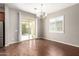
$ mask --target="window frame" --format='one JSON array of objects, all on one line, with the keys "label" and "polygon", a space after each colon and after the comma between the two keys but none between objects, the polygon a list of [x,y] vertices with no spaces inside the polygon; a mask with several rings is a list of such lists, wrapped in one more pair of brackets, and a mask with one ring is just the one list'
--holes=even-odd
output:
[{"label": "window frame", "polygon": [[[65,33],[65,16],[63,15],[59,16],[57,16],[49,19],[49,33]],[[51,30],[51,27],[52,26],[50,20],[51,22],[52,19],[56,19],[59,17],[63,17],[62,24],[62,31],[60,31],[54,30],[56,31]],[[59,20],[56,20],[54,23],[58,21]],[[56,26],[55,25],[55,27],[56,27]],[[51,25],[51,26],[50,26],[50,25]]]}]

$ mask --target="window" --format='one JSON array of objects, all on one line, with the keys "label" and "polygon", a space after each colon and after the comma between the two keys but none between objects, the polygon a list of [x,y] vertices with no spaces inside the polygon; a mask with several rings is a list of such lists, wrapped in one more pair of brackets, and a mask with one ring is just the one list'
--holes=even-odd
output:
[{"label": "window", "polygon": [[57,16],[59,17],[55,17],[51,19],[49,19],[49,32],[62,33],[64,33],[64,16]]}]

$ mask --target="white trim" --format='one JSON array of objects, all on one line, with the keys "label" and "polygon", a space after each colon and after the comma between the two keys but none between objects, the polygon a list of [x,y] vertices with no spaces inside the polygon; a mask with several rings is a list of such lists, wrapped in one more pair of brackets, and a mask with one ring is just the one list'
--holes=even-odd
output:
[{"label": "white trim", "polygon": [[12,42],[5,45],[5,47],[6,47],[12,44],[17,43],[19,42]]},{"label": "white trim", "polygon": [[[5,47],[10,46],[12,44],[19,43],[20,42],[27,41],[29,40],[24,40],[22,41],[18,41],[9,43],[5,45]],[[38,39],[43,37],[38,37],[40,38],[35,38],[33,39]],[[30,38],[30,40],[31,40],[31,39]]]},{"label": "white trim", "polygon": [[38,28],[37,20],[38,20],[36,16],[35,18],[35,33],[36,31],[35,35],[37,39],[38,35],[38,29],[37,26]]},{"label": "white trim", "polygon": [[[22,30],[21,27],[21,21],[22,23],[21,18],[21,13],[23,12],[19,12],[19,39],[21,40],[22,33],[21,30]],[[38,31],[37,26],[37,21],[36,17],[32,18],[29,19],[33,19],[35,22],[35,30],[36,34],[35,32],[35,38],[37,38],[37,29]],[[28,24],[30,27],[29,23]],[[30,37],[29,38],[30,40]]]},{"label": "white trim", "polygon": [[[49,33],[64,33],[65,32],[65,16],[64,15],[57,16],[49,19]],[[62,31],[51,31],[50,28],[51,25],[50,25],[50,21],[52,21],[53,22],[53,19],[55,19],[54,22],[58,21],[58,20],[56,20],[58,17],[63,17],[63,20],[62,21],[63,21],[63,25],[62,25]],[[56,21],[55,20],[56,20]]]},{"label": "white trim", "polygon": [[21,12],[19,12],[19,35],[18,33],[19,37],[19,40],[21,40],[21,23],[20,25],[21,19]]},{"label": "white trim", "polygon": [[54,40],[46,38],[44,39],[48,40],[58,42],[64,44],[75,47],[79,48],[79,46],[74,44],[69,43],[61,41]]},{"label": "white trim", "polygon": [[64,31],[51,31],[48,33],[64,33]]},{"label": "white trim", "polygon": [[[79,48],[79,46],[77,45],[71,44],[66,42],[54,40],[46,38],[45,37],[44,39],[57,42],[64,44],[71,46],[73,46]],[[16,42],[12,42],[8,44],[5,45],[5,47],[6,47],[10,45],[16,43],[21,42],[23,41],[20,41]],[[39,38],[43,38],[43,37],[37,37]]]}]

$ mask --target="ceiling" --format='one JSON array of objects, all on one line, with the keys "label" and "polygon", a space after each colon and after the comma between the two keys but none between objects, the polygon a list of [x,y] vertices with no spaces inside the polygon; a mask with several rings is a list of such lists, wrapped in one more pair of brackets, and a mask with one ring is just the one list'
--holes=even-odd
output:
[{"label": "ceiling", "polygon": [[[42,12],[41,11],[42,8],[42,11],[48,14],[51,13],[55,12],[60,10],[71,6],[77,4],[75,3],[43,3],[43,6],[41,6],[41,3],[10,3],[12,4],[7,4],[8,6],[14,8],[18,9],[29,12],[34,14]],[[37,8],[37,10],[34,9]]]}]

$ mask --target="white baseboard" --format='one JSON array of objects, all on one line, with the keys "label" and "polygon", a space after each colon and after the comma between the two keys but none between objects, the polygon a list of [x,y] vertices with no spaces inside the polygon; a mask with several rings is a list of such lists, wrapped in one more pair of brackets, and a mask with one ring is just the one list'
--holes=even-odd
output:
[{"label": "white baseboard", "polygon": [[54,40],[46,38],[44,38],[44,39],[57,42],[64,44],[75,47],[79,48],[79,46],[77,45],[76,45],[69,43],[61,41]]},{"label": "white baseboard", "polygon": [[10,42],[12,43],[5,44],[5,48],[6,47],[12,44],[17,43],[19,42]]},{"label": "white baseboard", "polygon": [[[9,46],[9,45],[21,42],[25,41],[26,40],[20,41],[22,40],[14,42],[13,42],[6,44],[5,43],[5,47]],[[40,38],[42,37],[37,37]],[[34,39],[36,39],[35,37]],[[30,40],[31,40],[31,39],[30,38]]]},{"label": "white baseboard", "polygon": [[[76,45],[69,43],[61,41],[54,40],[46,38],[44,38],[44,39],[57,42],[61,43],[72,46],[77,47],[79,48],[79,46],[77,45]],[[23,41],[19,41],[17,42],[12,42],[4,45],[6,46],[6,47],[10,45],[16,43],[21,42]],[[41,38],[43,37],[38,37]]]}]

